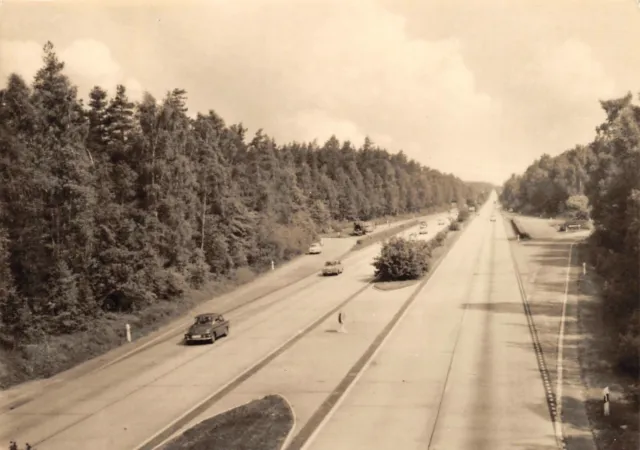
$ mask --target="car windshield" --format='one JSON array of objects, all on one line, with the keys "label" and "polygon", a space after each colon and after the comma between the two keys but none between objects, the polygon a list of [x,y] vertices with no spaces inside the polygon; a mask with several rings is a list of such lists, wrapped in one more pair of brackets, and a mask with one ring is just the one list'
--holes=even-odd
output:
[{"label": "car windshield", "polygon": [[326,264],[326,266],[332,266],[337,265],[337,262],[333,261],[327,261]]},{"label": "car windshield", "polygon": [[204,324],[211,323],[213,318],[211,317],[213,316],[201,316],[203,317],[199,317],[196,319],[196,323],[200,324]]}]

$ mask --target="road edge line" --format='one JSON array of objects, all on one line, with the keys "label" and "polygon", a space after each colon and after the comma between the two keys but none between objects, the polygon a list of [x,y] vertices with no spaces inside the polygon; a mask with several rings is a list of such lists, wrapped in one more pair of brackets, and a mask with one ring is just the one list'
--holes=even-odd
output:
[{"label": "road edge line", "polygon": [[[538,369],[540,373],[549,413],[551,419],[553,432],[558,449],[566,450],[566,444],[562,434],[557,435],[557,400],[550,383],[550,378],[544,357],[544,353],[538,337],[537,328],[534,321],[529,302],[521,275],[518,263],[513,248],[513,241],[511,241],[509,246],[510,254],[525,316],[529,330],[532,344],[537,362]],[[502,225],[506,227],[504,221]]]},{"label": "road edge line", "polygon": [[[227,390],[232,391],[235,389],[234,385],[239,385],[255,374],[306,335],[315,329],[327,320],[333,315],[368,289],[371,288],[372,282],[368,282],[347,298],[336,306],[298,331],[283,343],[272,350],[266,355],[232,378],[213,393],[207,396],[207,398],[199,402],[191,407],[177,418],[172,420],[160,430],[139,444],[133,447],[135,450],[147,449],[152,442],[182,421],[187,417],[211,402],[213,404],[212,400],[223,393]],[[154,449],[165,443],[166,439],[152,447]]]},{"label": "road edge line", "polygon": [[[401,307],[400,315],[397,318],[392,326],[386,333],[376,348],[359,371],[340,395],[336,402],[322,419],[302,445],[299,450],[307,450],[331,418],[339,408],[350,392],[370,366],[372,362],[384,346],[387,341],[393,334],[412,307],[416,304],[415,301],[420,292],[428,283],[431,278],[438,270],[446,257],[469,227],[467,225],[458,235],[447,251],[441,256],[433,270],[426,275],[425,279],[421,281],[409,298]],[[288,448],[283,447],[282,450],[288,450]],[[385,333],[384,328],[381,333]],[[394,318],[390,320],[393,322]],[[333,392],[328,395],[331,396]]]},{"label": "road edge line", "polygon": [[556,423],[556,436],[559,436],[564,446],[563,420],[562,416],[563,408],[563,385],[564,381],[563,376],[564,344],[564,340],[568,295],[573,256],[573,247],[576,242],[572,242],[569,247],[569,252],[565,280],[565,289],[563,299],[560,327],[558,338],[556,368],[557,366],[556,401],[557,414]]}]

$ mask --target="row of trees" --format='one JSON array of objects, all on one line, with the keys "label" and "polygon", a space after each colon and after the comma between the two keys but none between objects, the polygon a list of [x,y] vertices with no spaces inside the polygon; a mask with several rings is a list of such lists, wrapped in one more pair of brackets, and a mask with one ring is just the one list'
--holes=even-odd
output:
[{"label": "row of trees", "polygon": [[87,106],[79,98],[50,42],[44,47],[44,63],[30,86],[18,75],[11,75],[0,99],[0,345],[8,349],[48,336],[85,330],[106,311],[138,311],[163,301],[172,301],[188,287],[198,287],[211,278],[231,277],[239,268],[250,267],[259,270],[273,261],[286,260],[300,253],[318,233],[329,229],[334,222],[420,212],[430,208],[487,197],[487,185],[467,184],[452,175],[429,169],[407,158],[402,152],[393,155],[366,139],[361,149],[332,137],[322,146],[310,142],[279,145],[260,130],[250,139],[243,124],[227,125],[214,111],[191,118],[187,115],[186,92],[175,88],[160,103],[147,93],[137,105],[129,100],[124,86],[118,86],[112,98],[100,86],[93,89]]},{"label": "row of trees", "polygon": [[621,366],[637,374],[640,367],[640,310],[638,302],[640,294],[640,107],[633,103],[633,96],[629,93],[625,97],[600,102],[606,114],[606,121],[596,128],[597,135],[589,145],[577,147],[554,158],[545,155],[530,166],[522,176],[513,175],[505,184],[499,196],[504,205],[525,213],[546,214],[562,213],[567,208],[577,213],[588,209],[595,225],[595,231],[592,237],[593,258],[597,269],[605,280],[605,300],[616,327],[620,331],[619,354]]}]

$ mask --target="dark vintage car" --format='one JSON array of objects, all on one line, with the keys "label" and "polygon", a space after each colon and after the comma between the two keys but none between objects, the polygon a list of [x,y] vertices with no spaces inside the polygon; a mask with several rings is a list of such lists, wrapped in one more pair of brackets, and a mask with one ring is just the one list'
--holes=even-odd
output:
[{"label": "dark vintage car", "polygon": [[189,344],[195,342],[200,342],[204,341],[212,343],[218,338],[229,334],[229,321],[224,318],[221,314],[213,313],[207,313],[196,316],[195,321],[191,326],[184,336],[185,343]]}]

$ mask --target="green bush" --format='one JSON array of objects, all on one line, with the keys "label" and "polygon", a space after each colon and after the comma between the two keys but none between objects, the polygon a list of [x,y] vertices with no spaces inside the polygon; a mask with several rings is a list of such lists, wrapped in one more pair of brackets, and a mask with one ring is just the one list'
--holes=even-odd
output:
[{"label": "green bush", "polygon": [[461,223],[466,221],[470,216],[469,210],[466,208],[464,208],[459,211],[457,220]]},{"label": "green bush", "polygon": [[392,238],[383,245],[380,255],[375,260],[373,264],[375,268],[375,277],[380,281],[399,281],[417,279],[424,275],[428,271],[429,265],[429,259],[431,255],[431,243],[424,241],[411,241],[400,238]]},{"label": "green bush", "polygon": [[435,235],[435,236],[431,242],[433,242],[432,248],[438,247],[442,245],[444,242],[447,236],[448,232],[448,230],[444,229],[446,230],[441,231]]}]

